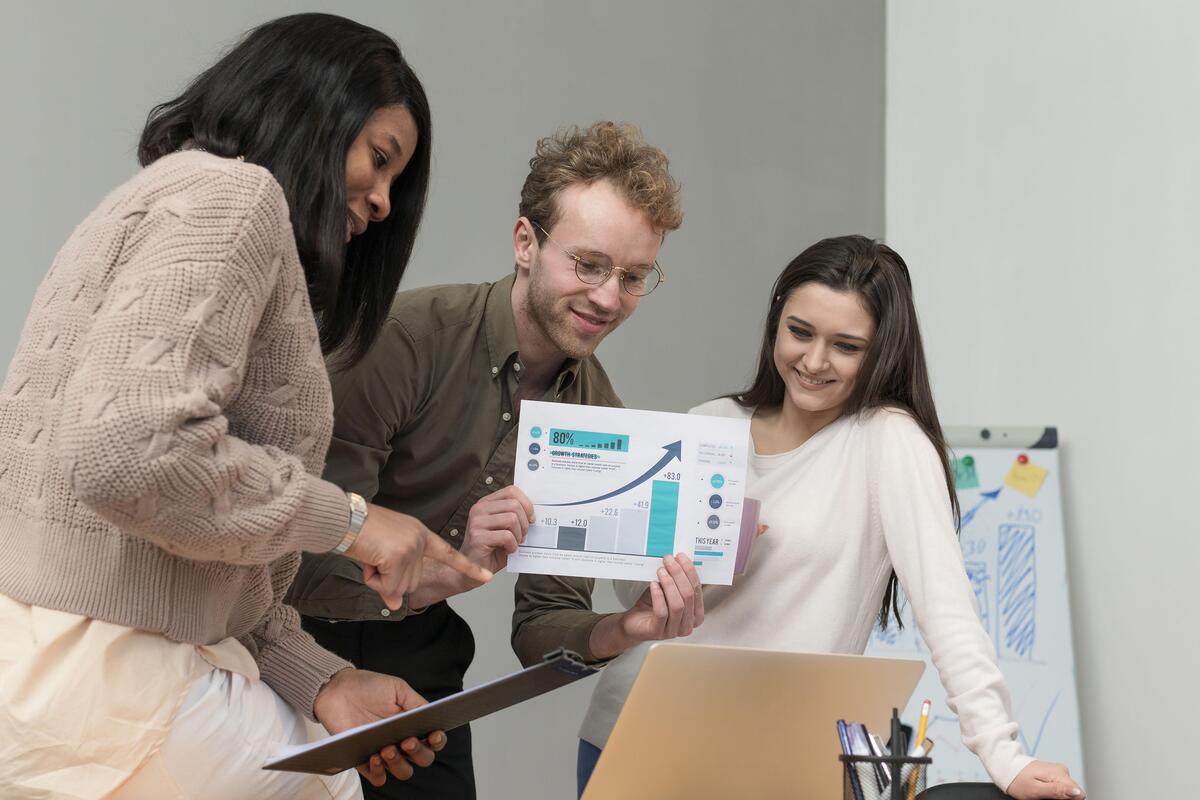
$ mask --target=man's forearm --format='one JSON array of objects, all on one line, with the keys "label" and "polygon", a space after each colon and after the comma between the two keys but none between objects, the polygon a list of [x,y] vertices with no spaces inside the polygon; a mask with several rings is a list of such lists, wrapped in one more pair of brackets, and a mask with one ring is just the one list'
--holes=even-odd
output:
[{"label": "man's forearm", "polygon": [[[514,590],[514,604],[512,638],[513,649],[523,665],[528,666],[539,662],[545,654],[559,648],[565,648],[579,654],[590,662],[605,660],[591,652],[592,635],[597,625],[610,615],[594,613],[591,604],[591,594],[594,584],[594,579],[524,573],[518,576]],[[606,635],[602,632],[600,644],[605,644]],[[607,642],[611,650],[616,642]]]},{"label": "man's forearm", "polygon": [[589,648],[595,659],[599,660],[611,658],[619,655],[639,643],[626,634],[622,627],[622,622],[625,615],[621,613],[605,615],[592,629],[589,641]]}]

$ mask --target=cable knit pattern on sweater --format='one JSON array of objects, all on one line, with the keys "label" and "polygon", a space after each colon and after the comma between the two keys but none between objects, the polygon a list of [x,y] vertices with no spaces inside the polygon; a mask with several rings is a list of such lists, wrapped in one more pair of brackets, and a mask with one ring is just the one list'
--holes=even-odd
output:
[{"label": "cable knit pattern on sweater", "polygon": [[256,656],[264,679],[287,700],[311,715],[314,694],[331,673],[349,664],[324,651],[300,630],[296,613],[280,602],[298,566],[300,551],[323,552],[337,546],[350,516],[344,492],[319,478],[332,427],[330,387],[282,190],[265,168],[194,151],[163,157],[112,193],[71,235],[39,289],[0,396],[0,591],[21,601],[158,632],[176,641],[207,643],[237,636]]}]

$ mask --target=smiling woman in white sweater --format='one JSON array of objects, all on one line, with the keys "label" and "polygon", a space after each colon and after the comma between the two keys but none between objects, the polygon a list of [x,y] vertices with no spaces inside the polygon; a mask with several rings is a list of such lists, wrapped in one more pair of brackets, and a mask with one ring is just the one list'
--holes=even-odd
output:
[{"label": "smiling woman in white sweater", "polygon": [[[906,264],[892,249],[860,236],[823,239],[792,261],[774,284],[755,382],[744,392],[700,405],[692,412],[750,419],[753,444],[746,492],[762,501],[761,518],[770,528],[760,540],[748,571],[732,585],[704,588],[704,620],[687,641],[802,651],[862,653],[877,619],[886,625],[897,609],[897,582],[902,585],[960,723],[964,741],[980,758],[996,784],[1015,798],[1078,798],[1084,795],[1063,766],[1036,761],[1021,751],[1006,685],[991,643],[979,622],[954,529],[957,509],[942,433],[933,404]],[[610,733],[649,645],[626,651],[603,671],[581,730],[580,791]],[[618,584],[618,594],[629,603],[641,593],[641,584]]]}]

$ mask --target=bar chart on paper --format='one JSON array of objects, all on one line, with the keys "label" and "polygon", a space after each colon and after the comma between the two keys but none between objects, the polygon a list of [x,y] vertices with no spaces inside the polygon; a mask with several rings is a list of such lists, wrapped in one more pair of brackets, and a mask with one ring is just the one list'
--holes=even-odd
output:
[{"label": "bar chart on paper", "polygon": [[510,571],[637,579],[651,579],[665,554],[690,553],[706,582],[728,583],[732,577],[743,498],[748,431],[744,420],[664,413],[526,402],[522,406],[522,424],[515,481],[534,501],[536,518],[518,552],[509,557]]},{"label": "bar chart on paper", "polygon": [[679,480],[652,480],[647,498],[638,496],[647,492],[635,492],[633,498],[625,500],[628,505],[617,503],[601,506],[599,515],[571,516],[558,513],[542,514],[528,532],[525,546],[570,550],[657,557],[675,553],[675,534],[678,517]]}]

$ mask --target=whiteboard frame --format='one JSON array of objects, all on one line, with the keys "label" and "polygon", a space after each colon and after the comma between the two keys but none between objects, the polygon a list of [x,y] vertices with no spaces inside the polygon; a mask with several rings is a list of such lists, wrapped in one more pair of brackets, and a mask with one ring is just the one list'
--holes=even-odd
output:
[{"label": "whiteboard frame", "polygon": [[1058,444],[1057,428],[1053,426],[1046,427],[960,426],[944,426],[943,431],[949,448],[1002,448],[1007,447],[1023,449],[1056,449]]}]

